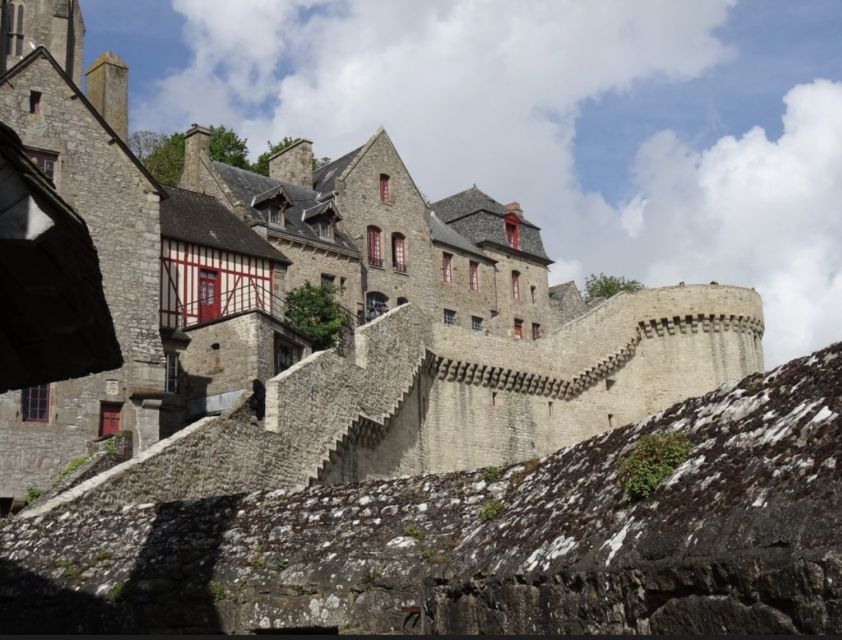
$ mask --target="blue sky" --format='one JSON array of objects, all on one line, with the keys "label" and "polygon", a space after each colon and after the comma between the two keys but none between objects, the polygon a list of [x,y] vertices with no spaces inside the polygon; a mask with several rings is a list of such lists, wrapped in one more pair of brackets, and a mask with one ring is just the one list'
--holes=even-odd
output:
[{"label": "blue sky", "polygon": [[86,22],[86,61],[107,49],[121,55],[130,65],[130,129],[184,130],[192,123],[229,125],[248,139],[253,156],[261,152],[266,142],[288,135],[312,138],[317,155],[337,157],[363,143],[381,125],[385,126],[423,193],[434,201],[475,183],[501,202],[520,201],[528,218],[540,226],[547,251],[556,261],[550,272],[551,284],[602,272],[637,278],[649,286],[712,281],[757,288],[765,300],[767,361],[771,365],[842,338],[842,188],[842,0],[524,0],[515,4],[502,0],[81,0]]}]

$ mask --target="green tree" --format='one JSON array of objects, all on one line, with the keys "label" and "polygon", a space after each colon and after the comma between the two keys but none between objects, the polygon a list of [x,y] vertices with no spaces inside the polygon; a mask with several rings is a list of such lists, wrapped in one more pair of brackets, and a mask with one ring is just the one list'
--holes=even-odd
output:
[{"label": "green tree", "polygon": [[586,278],[586,289],[585,294],[586,300],[593,300],[599,298],[609,298],[621,292],[627,292],[632,293],[646,288],[643,284],[636,280],[628,280],[624,277],[620,276],[611,276],[601,273],[598,275],[592,274]]},{"label": "green tree", "polygon": [[314,350],[323,350],[334,346],[338,334],[344,322],[344,318],[341,307],[335,298],[335,288],[329,285],[313,285],[306,281],[305,284],[292,290],[287,294],[285,315],[290,324],[305,335],[311,340]]},{"label": "green tree", "polygon": [[[160,183],[170,186],[178,185],[184,167],[185,145],[185,139],[184,134],[177,132],[169,136],[163,137],[145,158],[144,164],[149,171]],[[234,131],[223,126],[210,127],[210,157],[215,160],[241,168],[249,169],[247,141],[240,138]]]},{"label": "green tree", "polygon": [[258,157],[257,162],[252,165],[251,169],[255,172],[269,177],[269,161],[272,156],[300,140],[300,138],[293,138],[286,136],[279,142],[274,145],[271,141],[267,141],[267,150]]}]

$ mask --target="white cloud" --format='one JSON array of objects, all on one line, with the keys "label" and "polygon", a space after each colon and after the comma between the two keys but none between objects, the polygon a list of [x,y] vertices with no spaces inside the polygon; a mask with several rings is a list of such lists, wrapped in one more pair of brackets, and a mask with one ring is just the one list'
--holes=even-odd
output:
[{"label": "white cloud", "polygon": [[380,123],[387,127],[422,190],[433,200],[475,183],[502,201],[519,200],[530,218],[542,226],[549,253],[558,260],[552,277],[581,279],[591,271],[613,272],[642,280],[651,285],[716,281],[755,287],[764,297],[767,327],[766,350],[770,365],[838,339],[842,316],[842,262],[839,203],[842,180],[842,86],[820,81],[794,88],[785,98],[784,135],[771,141],[761,129],[722,139],[705,151],[695,151],[667,130],[641,146],[632,171],[638,193],[617,210],[596,193],[583,193],[573,171],[576,115],[583,102],[608,92],[630,90],[638,80],[659,76],[680,80],[697,76],[732,55],[713,33],[726,20],[731,2],[638,2],[535,0],[524,2],[465,0],[308,2],[304,0],[172,0],[187,22],[186,36],[195,55],[186,68],[163,80],[159,99],[140,108],[141,126],[159,129],[185,128],[190,122],[225,123],[248,137],[256,154],[264,141],[289,135],[313,138],[317,154],[335,157],[363,143]]},{"label": "white cloud", "polygon": [[700,154],[689,149],[669,131],[657,134],[640,148],[634,169],[640,191],[628,209],[634,211],[635,239],[626,239],[626,245],[635,247],[626,253],[627,264],[638,270],[649,285],[669,284],[681,280],[700,282],[711,280],[754,287],[763,296],[767,330],[764,342],[768,365],[773,365],[842,339],[842,186],[842,84],[821,80],[793,88],[785,97],[784,132],[778,140],[769,140],[763,130],[755,127],[740,138],[724,137]]}]

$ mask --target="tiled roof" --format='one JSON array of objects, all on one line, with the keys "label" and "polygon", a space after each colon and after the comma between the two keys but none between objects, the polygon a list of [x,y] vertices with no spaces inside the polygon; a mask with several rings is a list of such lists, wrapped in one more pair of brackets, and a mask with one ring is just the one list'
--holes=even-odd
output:
[{"label": "tiled roof", "polygon": [[313,244],[322,245],[326,248],[338,249],[344,253],[350,253],[358,257],[359,252],[350,240],[337,230],[333,240],[321,238],[305,220],[314,217],[312,210],[318,206],[320,213],[328,207],[321,207],[327,202],[319,198],[317,192],[291,183],[281,181],[246,170],[237,168],[218,161],[212,161],[213,166],[228,186],[236,199],[252,209],[255,218],[265,219],[264,214],[252,207],[256,200],[264,201],[269,193],[280,188],[291,201],[292,206],[285,211],[285,226],[269,225],[267,230],[271,234],[275,232],[296,237]]},{"label": "tiled roof", "polygon": [[166,186],[169,198],[161,203],[161,234],[166,237],[252,256],[260,257],[287,264],[291,262],[284,255],[227,209],[213,197],[191,191]]}]

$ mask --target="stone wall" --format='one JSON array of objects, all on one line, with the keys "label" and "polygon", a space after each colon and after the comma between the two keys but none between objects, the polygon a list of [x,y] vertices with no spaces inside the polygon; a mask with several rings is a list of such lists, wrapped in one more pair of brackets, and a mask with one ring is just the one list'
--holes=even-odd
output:
[{"label": "stone wall", "polygon": [[[496,321],[496,334],[514,339],[514,322],[516,318],[522,320],[523,332],[523,341],[533,341],[532,328],[533,323],[540,325],[542,334],[546,335],[551,329],[551,313],[549,305],[548,278],[548,270],[546,266],[506,253],[486,247],[485,252],[497,262],[496,267],[497,307],[499,315]],[[519,300],[513,298],[512,275],[514,271],[519,272]]]},{"label": "stone wall", "polygon": [[[21,422],[20,392],[0,395],[0,496],[21,496],[31,483],[44,487],[66,463],[86,452],[86,442],[98,436],[101,402],[122,404],[122,428],[135,432],[135,450],[141,450],[158,440],[158,406],[164,379],[162,346],[158,332],[160,230],[159,225],[159,195],[118,144],[114,144],[94,116],[44,57],[39,57],[0,88],[0,118],[16,130],[27,147],[58,153],[57,190],[86,221],[98,253],[103,279],[103,287],[125,363],[119,370],[53,384],[49,424]],[[29,114],[30,90],[41,91],[41,115]]]},{"label": "stone wall", "polygon": [[[842,344],[675,406],[650,419],[599,436],[541,459],[506,468],[349,485],[330,485],[293,493],[279,490],[157,504],[86,506],[13,520],[0,530],[0,632],[153,632],[234,633],[312,631],[353,633],[516,634],[839,633],[842,629],[842,495],[839,401],[842,394]],[[682,431],[694,445],[687,459],[644,500],[631,500],[617,483],[617,466],[643,435]]]},{"label": "stone wall", "polygon": [[[431,285],[439,274],[437,265],[432,265],[430,230],[426,205],[387,134],[381,129],[364,148],[359,158],[350,166],[344,179],[337,181],[337,202],[343,218],[339,225],[363,255],[362,287],[364,292],[377,291],[388,297],[390,309],[396,307],[398,298],[402,297],[431,314],[436,307],[436,290]],[[367,225],[375,225],[381,229],[383,268],[372,267],[367,261]],[[406,274],[393,270],[391,238],[396,231],[406,237]],[[389,202],[381,202],[379,182],[381,173],[390,176]]]},{"label": "stone wall", "polygon": [[[456,312],[454,326],[472,330],[472,316],[482,317],[483,335],[498,333],[497,325],[500,319],[496,316],[498,293],[496,287],[495,267],[493,263],[442,244],[435,243],[432,247],[432,264],[440,270],[436,282],[438,289],[438,309],[432,319],[434,323],[443,323],[443,309],[448,309]],[[444,282],[441,272],[443,253],[452,254],[452,283]],[[470,275],[469,268],[472,261],[478,263],[478,291],[471,291],[470,286]]]},{"label": "stone wall", "polygon": [[[321,283],[323,274],[334,276],[339,302],[347,309],[355,314],[364,300],[361,285],[361,268],[359,258],[348,256],[335,252],[309,246],[274,234],[270,229],[268,240],[293,262],[287,269],[284,280],[284,294],[308,282],[317,285]],[[344,288],[341,284],[344,279]]]}]

